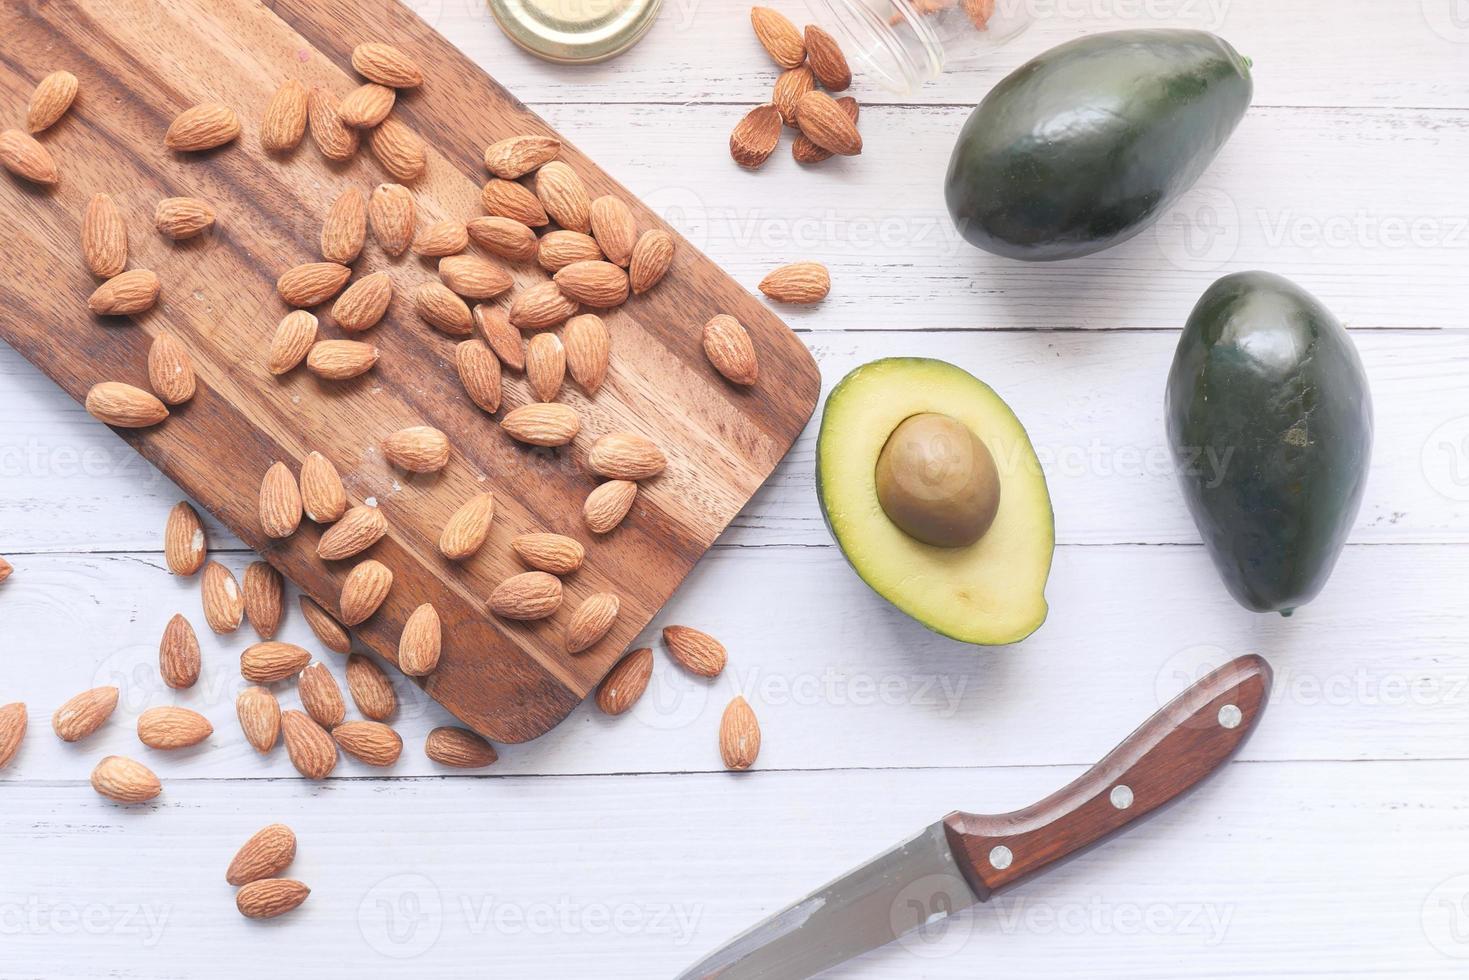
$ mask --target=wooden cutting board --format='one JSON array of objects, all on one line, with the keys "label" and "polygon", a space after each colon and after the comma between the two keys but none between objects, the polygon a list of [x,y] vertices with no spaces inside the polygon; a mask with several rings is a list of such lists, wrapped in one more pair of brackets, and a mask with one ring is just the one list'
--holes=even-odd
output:
[{"label": "wooden cutting board", "polygon": [[[436,277],[433,262],[410,254],[393,260],[370,242],[353,274],[389,270],[397,293],[387,318],[365,337],[383,350],[377,369],[354,382],[322,382],[301,369],[278,379],[266,372],[263,354],[286,308],[275,292],[275,278],[295,264],[317,260],[320,224],[330,202],[351,183],[367,192],[389,178],[365,148],[345,166],[327,163],[307,137],[293,154],[273,158],[258,147],[260,118],[273,91],[289,77],[345,95],[358,83],[349,54],[360,41],[389,40],[424,68],[427,83],[402,97],[394,114],[430,143],[429,169],[413,186],[420,221],[479,216],[485,144],[512,135],[553,130],[396,0],[357,2],[210,0],[0,1],[0,127],[22,126],[31,89],[48,72],[63,67],[80,78],[80,95],[68,117],[40,136],[63,172],[59,188],[39,190],[0,171],[0,335],[80,401],[94,383],[112,380],[147,387],[146,354],[152,338],[165,329],[185,342],[201,381],[197,395],[156,428],[118,433],[329,611],[354,561],[327,563],[314,556],[321,529],[308,522],[288,541],[267,540],[258,528],[258,486],[269,465],[283,459],[295,472],[313,449],[336,463],[354,502],[376,500],[391,533],[366,554],[390,566],[396,581],[384,606],[356,632],[360,643],[393,661],[402,624],[419,603],[433,602],[444,623],[442,664],[421,686],[465,722],[493,740],[516,742],[547,732],[589,693],[787,452],[815,408],[820,376],[807,349],[781,321],[675,233],[679,250],[663,283],[604,316],[613,336],[612,372],[590,400],[569,383],[561,397],[583,415],[582,434],[565,450],[537,450],[515,444],[463,394],[452,362],[455,341],[417,320],[411,290]],[[109,192],[125,212],[132,267],[153,269],[164,284],[159,306],[135,318],[94,318],[85,303],[96,284],[78,254],[79,217],[93,193]],[[499,621],[487,610],[486,596],[503,579],[523,570],[508,547],[513,535],[536,531],[568,533],[588,546],[586,566],[565,581],[566,601],[552,619],[531,625]],[[585,450],[599,434],[635,430],[655,438],[671,459],[666,473],[646,484],[625,524],[601,539],[584,529],[580,506],[597,481],[585,470]],[[728,384],[710,369],[701,350],[701,325],[715,313],[732,313],[748,327],[760,356],[760,383],[749,391]],[[232,105],[246,124],[237,142],[203,155],[166,150],[162,135],[177,113],[204,100]],[[447,432],[456,450],[447,469],[434,476],[410,476],[385,463],[378,446],[387,433],[425,423]],[[444,561],[435,548],[444,521],[468,497],[485,489],[495,493],[497,512],[486,548],[462,565]],[[563,630],[571,611],[588,595],[605,591],[620,595],[622,612],[610,636],[581,656],[562,652]],[[158,199],[192,195],[212,201],[220,217],[213,233],[176,244],[151,228]],[[631,205],[640,230],[667,226],[563,138],[562,158],[584,178],[594,196],[616,193]],[[520,374],[508,374],[502,411],[534,400]],[[539,267],[517,266],[517,290],[546,279]],[[322,308],[322,337],[344,336]]]}]

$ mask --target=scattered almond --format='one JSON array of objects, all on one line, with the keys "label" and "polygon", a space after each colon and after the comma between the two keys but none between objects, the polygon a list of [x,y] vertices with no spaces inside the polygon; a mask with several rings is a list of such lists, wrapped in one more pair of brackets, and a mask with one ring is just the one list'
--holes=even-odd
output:
[{"label": "scattered almond", "polygon": [[318,321],[314,314],[304,310],[293,310],[281,320],[273,337],[267,359],[267,368],[274,376],[290,372],[306,358],[316,340]]},{"label": "scattered almond", "polygon": [[0,583],[5,582],[11,575],[14,569],[10,562],[0,556]]},{"label": "scattered almond", "polygon": [[206,555],[206,541],[202,525],[196,511],[185,501],[180,501],[170,511],[164,528],[164,551],[167,564],[172,574],[186,576],[195,574],[203,565]]},{"label": "scattered almond", "polygon": [[70,108],[77,94],[79,87],[78,78],[68,71],[58,70],[43,77],[32,93],[27,112],[27,129],[32,133],[43,131],[56,123]]},{"label": "scattered almond", "polygon": [[261,528],[268,537],[278,539],[289,537],[299,526],[302,515],[302,501],[298,485],[294,476],[284,463],[278,461],[270,467],[262,480],[259,493],[259,511]]},{"label": "scattered almond", "polygon": [[[285,747],[292,763],[299,773],[309,779],[325,779],[336,767],[338,760],[336,744],[327,732],[306,714],[296,710],[287,710],[282,713],[282,729]],[[244,887],[249,888],[262,882],[256,882]]]},{"label": "scattered almond", "polygon": [[301,905],[309,895],[310,889],[302,882],[289,879],[267,878],[247,883],[238,890],[236,897],[237,910],[246,917],[253,919],[270,919],[286,913]]},{"label": "scattered almond", "polygon": [[509,311],[509,322],[521,330],[541,330],[553,328],[564,322],[577,311],[577,302],[565,294],[555,281],[540,282],[521,291],[512,299]]},{"label": "scattered almond", "polygon": [[350,185],[334,201],[325,217],[320,237],[321,254],[324,260],[345,264],[349,264],[357,259],[365,243],[367,223],[367,205],[360,188]]},{"label": "scattered almond", "polygon": [[532,403],[510,411],[501,421],[501,428],[517,441],[531,445],[546,447],[562,446],[572,442],[580,427],[580,419],[574,409],[561,403]]},{"label": "scattered almond", "polygon": [[[799,163],[808,165],[818,163],[830,158],[833,154],[829,151],[816,145],[803,134],[797,136],[792,145],[792,157]],[[860,108],[856,100],[848,95],[835,100],[855,126],[858,119]]]},{"label": "scattered almond", "polygon": [[414,236],[415,220],[415,206],[412,194],[404,185],[393,183],[382,183],[374,189],[368,204],[368,218],[375,238],[385,252],[394,256],[401,255],[409,246]]},{"label": "scattered almond", "polygon": [[137,733],[140,741],[148,747],[161,750],[169,750],[197,745],[209,737],[213,732],[212,724],[202,715],[188,708],[177,706],[160,706],[145,710],[139,717],[137,723]]},{"label": "scattered almond", "polygon": [[786,126],[794,128],[798,102],[800,98],[815,88],[815,76],[811,68],[804,64],[782,72],[775,84],[772,96],[772,101]]},{"label": "scattered almond", "polygon": [[596,243],[609,261],[623,267],[629,266],[637,236],[635,220],[628,206],[619,198],[613,195],[605,195],[593,201],[590,208],[590,221],[592,233]]},{"label": "scattered almond", "polygon": [[703,346],[706,356],[717,371],[727,379],[737,384],[748,386],[755,384],[758,379],[758,359],[752,341],[744,327],[733,317],[726,314],[718,314],[706,323],[703,333]]},{"label": "scattered almond", "polygon": [[672,659],[691,672],[706,677],[715,677],[721,673],[727,662],[727,651],[720,642],[708,634],[693,628],[675,625],[665,627],[662,631],[663,640]]},{"label": "scattered almond", "polygon": [[512,180],[535,170],[555,158],[560,148],[560,141],[552,137],[523,135],[504,139],[491,144],[485,149],[484,160],[485,168],[497,177]]},{"label": "scattered almond", "polygon": [[615,623],[620,607],[619,597],[610,593],[597,593],[588,597],[573,613],[565,629],[564,639],[566,652],[572,654],[580,653],[590,648],[603,638]]},{"label": "scattered almond", "polygon": [[474,403],[487,413],[495,413],[500,406],[502,373],[499,360],[488,346],[478,338],[460,342],[456,347],[455,357],[457,373],[466,392]]},{"label": "scattered almond", "polygon": [[383,563],[373,560],[367,560],[354,567],[344,581],[340,598],[341,620],[345,626],[355,626],[363,622],[375,613],[387,596],[393,583],[393,573]]},{"label": "scattered almond", "polygon": [[146,311],[156,303],[160,290],[160,282],[155,273],[145,269],[134,269],[123,272],[101,284],[89,297],[88,306],[92,313],[99,315],[130,315]]},{"label": "scattered almond", "polygon": [[558,159],[543,164],[536,173],[535,191],[549,217],[564,229],[585,233],[590,231],[590,199],[585,185],[580,176],[567,164]]},{"label": "scattered almond", "polygon": [[308,97],[308,115],[312,139],[324,157],[333,161],[342,162],[350,159],[356,154],[359,144],[359,131],[346,125],[342,118],[340,102],[335,95],[319,87],[313,87]]},{"label": "scattered almond", "polygon": [[652,229],[642,234],[635,245],[630,262],[629,271],[630,282],[633,293],[640,294],[649,290],[663,278],[671,265],[675,248],[673,237],[661,229]]},{"label": "scattered almond", "polygon": [[259,880],[274,877],[290,865],[296,855],[297,843],[295,835],[286,825],[277,823],[263,828],[250,837],[232,859],[226,873],[226,882],[233,886],[240,886]]},{"label": "scattered almond", "polygon": [[862,140],[855,124],[848,114],[832,97],[821,91],[811,91],[802,96],[796,107],[797,123],[802,133],[818,146],[835,154],[851,156],[861,154]]},{"label": "scattered almond", "polygon": [[159,423],[168,417],[168,409],[160,400],[148,392],[127,384],[116,382],[104,382],[93,386],[86,397],[85,406],[90,415],[107,424],[121,428],[143,428]]},{"label": "scattered almond", "polygon": [[318,524],[331,523],[341,518],[347,509],[348,503],[342,480],[334,464],[319,452],[310,452],[302,465],[300,479],[300,489],[305,517]]},{"label": "scattered almond", "polygon": [[318,558],[330,561],[345,559],[361,553],[381,539],[387,532],[387,520],[379,508],[359,504],[349,510],[330,528],[320,538],[316,551]]},{"label": "scattered almond", "polygon": [[155,336],[150,346],[147,363],[150,385],[161,400],[167,405],[177,405],[188,401],[194,396],[196,389],[196,377],[191,357],[182,344],[171,333],[161,332]]},{"label": "scattered almond", "polygon": [[603,254],[597,242],[589,235],[574,231],[558,229],[541,236],[537,254],[537,261],[545,271],[554,273],[574,262],[601,259]]},{"label": "scattered almond", "polygon": [[440,471],[448,463],[451,449],[447,436],[440,430],[427,426],[416,426],[403,429],[388,436],[383,440],[384,455],[395,465],[405,470],[416,473],[427,473]]},{"label": "scattered almond", "polygon": [[513,279],[509,272],[496,263],[473,255],[450,255],[441,259],[438,268],[439,274],[444,284],[455,293],[471,299],[488,299],[503,294],[513,286]]},{"label": "scattered almond", "polygon": [[22,703],[17,702],[0,706],[0,769],[4,769],[13,759],[18,752],[27,730],[28,718],[26,706]]},{"label": "scattered almond", "polygon": [[585,557],[585,549],[577,540],[563,535],[551,533],[531,533],[512,538],[511,547],[524,563],[534,569],[561,576],[573,573],[581,567]]},{"label": "scattered almond", "polygon": [[473,218],[467,224],[467,233],[476,243],[494,254],[512,261],[522,263],[534,260],[537,256],[539,244],[533,229],[513,218],[492,215]]},{"label": "scattered almond", "polygon": [[283,273],[277,281],[277,292],[288,305],[301,308],[316,306],[335,296],[343,287],[351,276],[351,270],[348,266],[331,262],[312,262],[297,266]]},{"label": "scattered almond", "polygon": [[467,336],[473,332],[473,320],[469,307],[455,292],[441,282],[425,282],[419,286],[415,293],[415,308],[419,316],[432,327],[454,336]]},{"label": "scattered almond", "polygon": [[524,342],[518,330],[510,323],[507,311],[503,308],[481,304],[474,307],[472,312],[476,323],[486,342],[507,369],[523,371],[525,364]]},{"label": "scattered almond", "polygon": [[52,726],[55,734],[65,742],[76,742],[91,735],[103,725],[116,708],[120,694],[119,688],[112,686],[100,686],[82,692],[72,697],[53,713]]},{"label": "scattered almond", "polygon": [[751,8],[751,23],[758,40],[777,64],[786,69],[797,67],[805,60],[806,54],[805,44],[801,33],[787,17],[772,8],[758,6]]},{"label": "scattered almond", "polygon": [[307,356],[307,368],[315,375],[330,380],[346,380],[360,376],[373,368],[380,357],[380,350],[371,344],[344,340],[330,340],[314,343]]},{"label": "scattered almond", "polygon": [[566,365],[564,348],[559,338],[554,333],[544,332],[533,336],[527,345],[526,360],[526,373],[529,384],[540,401],[545,402],[554,401],[562,386]]},{"label": "scattered almond", "polygon": [[332,305],[332,316],[343,330],[354,333],[364,331],[376,325],[386,313],[393,296],[392,280],[387,272],[377,272],[359,279],[347,287]]},{"label": "scattered almond", "polygon": [[97,194],[92,197],[84,214],[81,227],[81,241],[84,261],[93,275],[104,279],[117,276],[126,268],[128,249],[126,226],[113,199],[108,194]]},{"label": "scattered almond", "polygon": [[359,129],[375,127],[385,120],[393,108],[396,98],[396,89],[371,82],[357,88],[342,100],[340,108],[341,118],[346,125]]},{"label": "scattered almond", "polygon": [[596,308],[608,308],[618,306],[628,298],[630,286],[627,272],[619,266],[606,261],[582,261],[572,263],[557,271],[553,278],[559,289],[572,299]]},{"label": "scattered almond", "polygon": [[563,333],[567,366],[573,378],[588,395],[594,394],[605,380],[610,358],[610,335],[604,321],[596,314],[583,314],[571,318],[567,323]]},{"label": "scattered almond", "polygon": [[247,680],[260,684],[274,683],[293,677],[303,671],[310,662],[310,653],[302,647],[287,642],[270,640],[248,646],[240,655],[240,674]]},{"label": "scattered almond", "polygon": [[302,670],[298,683],[298,693],[302,706],[313,720],[329,731],[345,720],[345,701],[336,680],[324,664],[314,661]]},{"label": "scattered almond", "polygon": [[288,79],[277,89],[267,106],[261,127],[260,141],[263,148],[269,153],[281,153],[294,149],[300,142],[304,135],[308,119],[309,93],[303,84],[295,79]]},{"label": "scattered almond", "polygon": [[413,676],[426,676],[434,671],[440,658],[442,643],[442,629],[440,619],[432,604],[424,603],[413,612],[405,624],[400,637],[398,655],[398,666],[406,674]]},{"label": "scattered almond", "polygon": [[387,675],[375,661],[363,655],[353,654],[348,657],[346,672],[348,689],[359,711],[367,718],[376,721],[385,721],[396,711],[397,699],[392,684]]},{"label": "scattered almond", "polygon": [[830,277],[826,266],[816,262],[798,262],[779,267],[766,275],[759,285],[761,292],[774,301],[796,304],[809,304],[821,301],[830,291]]},{"label": "scattered almond", "polygon": [[519,183],[494,177],[485,184],[482,193],[482,204],[490,215],[512,219],[533,228],[546,225],[550,220],[542,203],[535,194]]},{"label": "scattered almond", "polygon": [[365,764],[377,767],[385,767],[394,764],[401,754],[403,745],[402,738],[388,725],[374,721],[354,721],[340,725],[332,730],[332,736],[343,750]]},{"label": "scattered almond", "polygon": [[736,696],[725,709],[721,721],[719,736],[720,752],[726,768],[733,770],[746,770],[757,760],[761,742],[761,734],[756,716],[747,701],[741,696]]},{"label": "scattered almond", "polygon": [[159,644],[159,659],[160,675],[167,686],[173,689],[188,689],[198,681],[201,665],[201,654],[197,636],[192,626],[182,614],[175,614],[166,626]]},{"label": "scattered almond", "polygon": [[739,166],[749,169],[755,169],[763,165],[778,146],[782,122],[781,114],[775,105],[765,104],[750,110],[737,124],[731,134],[729,143],[731,156]]},{"label": "scattered almond", "polygon": [[213,560],[205,564],[201,581],[201,601],[206,620],[212,631],[218,634],[232,633],[239,627],[244,615],[243,595],[233,574],[224,566]]},{"label": "scattered almond", "polygon": [[804,30],[804,41],[810,68],[823,87],[830,92],[839,92],[848,88],[852,80],[850,67],[835,38],[820,27],[808,24]]},{"label": "scattered almond", "polygon": [[615,716],[626,712],[641,698],[650,680],[653,668],[653,654],[651,648],[640,648],[625,655],[603,679],[597,690],[596,701],[599,708],[606,714]]},{"label": "scattered almond", "polygon": [[394,88],[411,88],[423,84],[423,76],[418,66],[397,48],[385,43],[370,42],[357,45],[353,51],[351,59],[353,68],[361,75],[377,83]]},{"label": "scattered almond", "polygon": [[637,484],[630,481],[612,480],[598,486],[589,495],[583,507],[583,518],[589,529],[598,534],[607,534],[618,526],[631,508],[637,495]]},{"label": "scattered almond", "polygon": [[278,629],[283,615],[284,599],[284,580],[280,572],[266,562],[257,560],[249,564],[245,569],[242,588],[246,614],[255,632],[263,639],[273,639]]},{"label": "scattered almond", "polygon": [[177,151],[188,152],[208,150],[229,143],[239,135],[241,126],[238,116],[229,107],[216,103],[204,103],[184,111],[175,118],[165,134],[165,146]]},{"label": "scattered almond", "polygon": [[458,508],[445,525],[439,541],[439,551],[447,558],[458,561],[466,559],[478,552],[486,540],[494,514],[494,499],[491,493],[486,492],[475,495]]},{"label": "scattered almond", "polygon": [[588,467],[594,474],[614,480],[638,481],[652,478],[661,473],[667,465],[666,455],[649,439],[633,432],[616,432],[599,437],[591,448],[588,457]]},{"label": "scattered almond", "polygon": [[160,233],[173,240],[183,240],[198,235],[212,226],[215,221],[215,212],[208,202],[197,198],[175,197],[161,200],[155,210],[155,226]]},{"label": "scattered almond", "polygon": [[493,746],[477,734],[467,729],[457,727],[443,726],[432,730],[427,737],[425,744],[425,753],[430,760],[440,764],[458,768],[482,768],[497,762],[498,756]]},{"label": "scattered almond", "polygon": [[303,594],[299,599],[299,605],[304,618],[313,633],[322,644],[334,652],[345,655],[350,652],[351,638],[346,629],[322,607],[309,597]]},{"label": "scattered almond", "polygon": [[162,791],[161,784],[155,774],[144,765],[126,757],[112,755],[102,759],[91,773],[91,783],[95,791],[101,795],[120,803],[131,804],[143,803],[156,798]]},{"label": "scattered almond", "polygon": [[368,133],[369,148],[385,170],[399,181],[410,183],[418,179],[425,172],[427,160],[427,148],[423,139],[397,119],[390,117]]},{"label": "scattered almond", "polygon": [[445,219],[435,222],[422,231],[412,243],[412,249],[416,254],[433,257],[450,256],[463,251],[468,245],[468,236],[467,227],[464,222]]},{"label": "scattered almond", "polygon": [[269,754],[279,737],[281,725],[281,710],[275,695],[263,686],[252,686],[243,690],[236,698],[237,716],[242,730],[247,740],[259,754]]},{"label": "scattered almond", "polygon": [[8,129],[0,133],[0,165],[13,174],[34,183],[47,186],[59,183],[59,172],[51,153],[32,137],[16,129]]},{"label": "scattered almond", "polygon": [[540,571],[532,571],[516,575],[504,581],[492,591],[489,600],[490,609],[501,618],[526,621],[543,619],[553,614],[562,602],[562,586],[560,580],[554,576]]}]

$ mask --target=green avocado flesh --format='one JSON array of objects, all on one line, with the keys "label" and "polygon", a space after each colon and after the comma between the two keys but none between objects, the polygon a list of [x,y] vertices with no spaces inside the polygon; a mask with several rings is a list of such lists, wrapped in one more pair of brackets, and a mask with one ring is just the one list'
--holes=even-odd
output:
[{"label": "green avocado flesh", "polygon": [[[953,364],[931,359],[893,358],[871,362],[851,372],[828,395],[817,446],[817,488],[823,514],[844,555],[860,577],[880,595],[930,629],[963,642],[988,645],[1015,643],[1037,630],[1048,614],[1044,593],[1054,551],[1054,521],[1045,477],[1024,428],[1005,402],[989,387]],[[878,496],[877,463],[891,436],[906,419],[927,413],[941,414],[963,424],[985,445],[996,466],[1001,489],[995,518],[977,541],[960,547],[936,547],[912,538],[888,517]]]}]

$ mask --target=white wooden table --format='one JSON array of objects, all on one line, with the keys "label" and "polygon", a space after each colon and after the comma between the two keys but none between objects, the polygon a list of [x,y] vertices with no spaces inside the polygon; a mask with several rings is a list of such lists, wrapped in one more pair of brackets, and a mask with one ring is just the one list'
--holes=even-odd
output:
[{"label": "white wooden table", "polygon": [[[1461,977],[1469,966],[1469,11],[1461,0],[1156,0],[1037,4],[1046,19],[982,70],[954,72],[902,103],[858,81],[866,152],[802,172],[783,150],[758,174],[735,169],[724,150],[731,126],[774,78],[746,26],[746,7],[672,0],[641,46],[614,63],[561,69],[527,58],[502,37],[477,0],[417,0],[419,11],[751,288],[774,265],[813,258],[832,268],[833,294],[822,306],[786,312],[832,383],[867,359],[910,353],[954,360],[995,386],[1026,424],[1046,463],[1058,521],[1050,622],[1015,648],[974,651],[927,632],[866,591],[823,529],[813,491],[814,427],[708,557],[659,621],[696,624],[725,639],[731,668],[708,686],[677,670],[660,654],[653,687],[634,715],[610,720],[585,705],[547,738],[505,752],[484,774],[451,774],[421,756],[424,734],[450,718],[408,683],[399,684],[407,752],[387,776],[347,759],[326,783],[297,778],[282,752],[258,758],[239,736],[232,705],[248,628],[224,640],[202,630],[196,581],[171,578],[160,555],[162,522],[177,490],[12,351],[0,347],[0,549],[17,573],[0,589],[0,700],[31,704],[31,733],[16,763],[0,775],[0,976],[669,977],[732,934],[952,809],[998,810],[1028,804],[1073,777],[1205,666],[1247,651],[1263,653],[1277,670],[1265,723],[1220,777],[1147,826],[984,908],[953,919],[941,934],[886,948],[834,972],[841,977]],[[1177,331],[1200,292],[1219,274],[1267,268],[1298,280],[1352,326],[1375,390],[1378,442],[1366,503],[1326,594],[1290,619],[1251,615],[1230,601],[1205,556],[1169,471],[1163,442],[1162,388]],[[1215,166],[1157,230],[1087,261],[1041,266],[1005,262],[958,242],[943,209],[941,182],[954,135],[972,106],[1004,72],[1041,49],[1093,30],[1191,25],[1218,30],[1255,61],[1257,100]],[[265,822],[286,821],[301,838],[293,873],[314,893],[289,917],[263,924],[241,920],[222,872],[238,843]],[[147,706],[174,701],[205,711],[217,732],[205,748],[166,755],[141,748],[131,722]],[[146,759],[166,792],[154,807],[122,808],[98,799],[85,782],[94,760],[111,751]],[[123,706],[103,733],[74,747],[47,730],[50,711],[72,693],[98,683],[121,683]],[[156,676],[156,641],[176,611],[199,623],[206,652],[200,685],[175,697]],[[736,691],[755,705],[766,736],[757,772],[734,776],[719,769],[718,713]],[[218,527],[213,551],[237,570],[250,558]],[[286,639],[312,643],[293,607]]]}]

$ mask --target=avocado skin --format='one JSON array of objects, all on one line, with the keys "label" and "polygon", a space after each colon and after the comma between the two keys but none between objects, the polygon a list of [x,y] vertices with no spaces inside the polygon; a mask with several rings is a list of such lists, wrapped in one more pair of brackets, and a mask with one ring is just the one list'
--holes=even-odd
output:
[{"label": "avocado skin", "polygon": [[1182,332],[1168,380],[1165,411],[1168,435],[1184,496],[1209,552],[1229,591],[1243,606],[1256,612],[1277,611],[1286,614],[1315,597],[1326,584],[1359,510],[1370,461],[1373,425],[1370,391],[1356,348],[1338,320],[1313,296],[1285,278],[1264,272],[1244,272],[1219,279],[1200,299]]},{"label": "avocado skin", "polygon": [[947,206],[958,230],[972,245],[1001,256],[1032,261],[1060,260],[1096,253],[1133,237],[1154,222],[1176,198],[1193,185],[1235,129],[1252,100],[1249,63],[1221,38],[1207,32],[1186,30],[1129,30],[1092,35],[1062,44],[1034,58],[1001,81],[969,116],[953,151],[945,183]]}]

